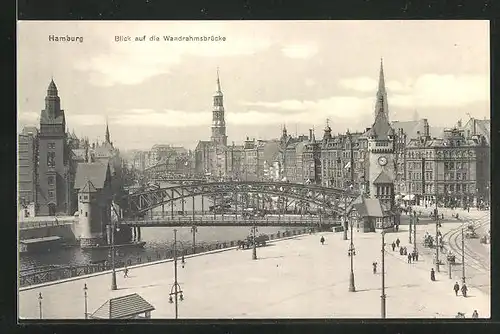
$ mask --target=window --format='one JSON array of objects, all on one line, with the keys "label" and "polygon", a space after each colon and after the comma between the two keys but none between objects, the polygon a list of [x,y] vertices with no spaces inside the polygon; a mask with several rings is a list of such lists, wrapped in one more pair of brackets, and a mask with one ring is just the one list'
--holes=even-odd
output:
[{"label": "window", "polygon": [[454,173],[450,173],[450,180],[454,180]]},{"label": "window", "polygon": [[454,192],[454,185],[450,185],[449,188],[450,188],[450,192]]},{"label": "window", "polygon": [[55,143],[51,142],[50,141],[47,145],[48,149],[55,149]]},{"label": "window", "polygon": [[460,190],[460,184],[457,184],[456,187],[456,191],[459,192]]},{"label": "window", "polygon": [[55,167],[55,152],[47,152],[47,166],[50,167]]},{"label": "window", "polygon": [[55,196],[55,195],[54,191],[50,190],[49,189],[48,194],[49,199],[53,199]]},{"label": "window", "polygon": [[457,173],[456,178],[458,180],[462,179],[461,178],[461,173]]},{"label": "window", "polygon": [[450,162],[449,165],[450,167],[448,168],[453,169],[454,167],[454,162]]},{"label": "window", "polygon": [[54,176],[48,176],[48,185],[52,186],[53,184],[54,186]]},{"label": "window", "polygon": [[462,173],[462,178],[463,180],[467,180],[467,173]]}]

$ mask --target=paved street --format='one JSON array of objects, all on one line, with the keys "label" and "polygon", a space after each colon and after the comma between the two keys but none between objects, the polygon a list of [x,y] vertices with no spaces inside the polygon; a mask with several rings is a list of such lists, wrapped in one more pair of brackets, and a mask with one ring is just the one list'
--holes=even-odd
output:
[{"label": "paved street", "polygon": [[[349,241],[342,240],[342,233],[325,233],[301,236],[295,239],[279,241],[258,250],[258,261],[251,261],[251,250],[233,250],[186,259],[187,263],[184,269],[179,266],[179,281],[184,291],[185,300],[179,304],[179,318],[379,318],[381,275],[372,273],[372,262],[377,261],[381,269],[381,237],[379,233],[355,233],[356,256],[354,262],[357,293],[348,293],[349,259],[347,252]],[[43,295],[43,317],[58,319],[84,318],[83,283],[88,285],[88,308],[91,313],[109,298],[137,292],[157,308],[152,314],[152,318],[174,318],[174,306],[168,303],[168,295],[173,279],[172,262],[131,269],[127,279],[118,273],[118,291],[110,291],[110,275],[104,275],[23,291],[19,293],[20,313],[21,318],[38,318],[39,314],[37,296],[40,291]],[[386,274],[387,318],[438,318],[453,317],[460,311],[469,317],[474,309],[478,310],[480,317],[490,317],[490,296],[470,287],[468,298],[456,297],[452,289],[454,281],[448,279],[445,273],[437,274],[437,282],[431,282],[429,273],[432,263],[425,257],[416,264],[407,264],[406,258],[387,248]],[[388,245],[398,237],[404,242],[406,233],[402,231],[398,233],[388,233],[385,238]],[[323,247],[319,241],[321,234],[327,239]]]}]

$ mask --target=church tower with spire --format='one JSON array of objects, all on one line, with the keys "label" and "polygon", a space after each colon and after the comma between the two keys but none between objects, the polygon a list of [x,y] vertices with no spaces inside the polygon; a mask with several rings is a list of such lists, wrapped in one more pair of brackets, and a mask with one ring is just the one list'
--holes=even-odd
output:
[{"label": "church tower with spire", "polygon": [[60,99],[58,95],[58,90],[53,79],[52,79],[48,87],[45,99],[45,109],[41,111],[39,141],[39,149],[37,173],[38,178],[37,187],[37,203],[36,214],[39,215],[71,214],[71,182],[72,178],[70,169],[69,148],[67,144],[67,136],[64,110],[60,108]]},{"label": "church tower with spire", "polygon": [[379,112],[384,112],[386,119],[389,120],[389,113],[388,104],[387,93],[385,85],[384,71],[383,66],[383,62],[381,58],[379,77],[379,79],[378,88],[376,96],[376,104],[374,112],[374,114],[375,118]]},{"label": "church tower with spire", "polygon": [[213,109],[212,130],[211,141],[217,144],[227,146],[227,140],[225,118],[224,113],[223,98],[223,94],[221,90],[220,80],[219,75],[219,70],[217,67],[217,90],[213,97]]},{"label": "church tower with spire", "polygon": [[387,96],[384,79],[383,65],[381,60],[379,83],[375,108],[375,119],[373,125],[363,136],[367,139],[368,147],[367,153],[368,153],[368,188],[369,197],[379,199],[388,216],[383,219],[384,227],[392,226],[395,222],[394,217],[387,212],[393,212],[395,203],[394,182],[396,177],[395,162],[395,132],[389,122]]}]

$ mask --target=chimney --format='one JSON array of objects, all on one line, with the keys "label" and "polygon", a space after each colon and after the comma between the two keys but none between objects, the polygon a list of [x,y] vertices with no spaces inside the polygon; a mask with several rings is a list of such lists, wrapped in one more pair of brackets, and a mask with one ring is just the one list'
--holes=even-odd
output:
[{"label": "chimney", "polygon": [[313,130],[311,129],[309,129],[309,140],[312,141],[313,134]]}]

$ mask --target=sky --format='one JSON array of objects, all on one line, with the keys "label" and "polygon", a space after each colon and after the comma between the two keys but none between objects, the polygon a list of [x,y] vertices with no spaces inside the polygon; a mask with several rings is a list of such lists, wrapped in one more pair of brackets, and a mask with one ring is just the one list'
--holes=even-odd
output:
[{"label": "sky", "polygon": [[[93,140],[103,141],[107,119],[113,143],[121,149],[149,149],[155,144],[169,144],[194,149],[199,140],[210,140],[213,97],[216,88],[216,75],[218,66],[224,99],[228,141],[240,144],[247,138],[269,139],[279,137],[284,123],[290,134],[307,134],[312,127],[317,138],[322,136],[327,118],[334,132],[361,131],[373,124],[375,99],[381,58],[383,59],[390,120],[403,121],[427,117],[431,126],[453,126],[459,119],[490,118],[490,92],[489,21],[424,21],[82,21],[60,22],[18,21],[17,75],[18,79],[18,128],[38,124],[48,85],[52,77],[57,85],[68,128],[79,136],[86,136]],[[163,36],[207,36],[209,41],[165,41]],[[84,37],[82,42],[49,42],[49,35]],[[116,41],[116,36],[130,36],[132,41]]]}]

